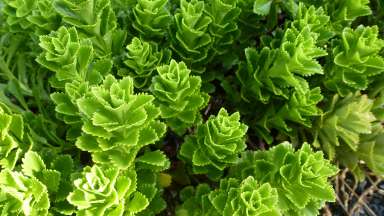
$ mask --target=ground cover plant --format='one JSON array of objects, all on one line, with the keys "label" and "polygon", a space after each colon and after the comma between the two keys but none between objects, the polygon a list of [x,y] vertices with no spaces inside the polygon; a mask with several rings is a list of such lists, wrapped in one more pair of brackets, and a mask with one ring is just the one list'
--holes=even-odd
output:
[{"label": "ground cover plant", "polygon": [[[348,184],[340,185],[347,177],[358,183],[370,179],[369,189],[381,187],[384,168],[384,2],[379,0],[149,0],[0,0],[0,215],[40,216],[53,215],[105,216],[141,215],[216,216],[293,216],[330,214],[345,197],[338,196]],[[369,193],[362,192],[360,203]]]}]

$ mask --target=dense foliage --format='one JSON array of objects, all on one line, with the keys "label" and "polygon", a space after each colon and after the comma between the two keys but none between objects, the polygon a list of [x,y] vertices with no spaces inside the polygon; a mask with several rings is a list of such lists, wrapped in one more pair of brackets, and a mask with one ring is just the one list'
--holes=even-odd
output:
[{"label": "dense foliage", "polygon": [[384,3],[378,0],[137,0],[0,0],[0,215],[41,216],[51,215],[108,216],[136,215],[223,216],[285,216],[318,215],[326,202],[334,202],[336,198],[330,179],[338,173],[338,169],[346,167],[361,180],[367,170],[384,177]]}]

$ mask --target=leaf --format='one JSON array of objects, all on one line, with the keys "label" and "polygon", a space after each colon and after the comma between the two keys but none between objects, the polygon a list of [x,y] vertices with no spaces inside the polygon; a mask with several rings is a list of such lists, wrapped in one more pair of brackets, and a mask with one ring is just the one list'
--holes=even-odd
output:
[{"label": "leaf", "polygon": [[44,183],[49,191],[53,191],[54,192],[58,191],[60,183],[61,178],[61,174],[60,172],[55,170],[51,170],[47,169],[48,170],[43,170],[41,174],[41,179],[42,183]]},{"label": "leaf", "polygon": [[[154,77],[150,89],[160,106],[162,117],[167,120],[169,125],[174,131],[180,135],[184,133],[186,129],[196,123],[200,116],[199,111],[207,104],[208,96],[200,91],[201,83],[200,77],[190,76],[190,71],[184,62],[177,63],[175,60],[171,60],[171,64],[158,67],[157,70],[159,75]],[[178,123],[171,123],[176,121]]]},{"label": "leaf", "polygon": [[39,155],[35,152],[31,151],[28,151],[22,160],[23,162],[22,167],[23,173],[31,177],[41,172],[46,169],[46,167],[43,161]]},{"label": "leaf", "polygon": [[148,205],[149,204],[148,201],[145,196],[138,192],[135,192],[130,200],[128,200],[127,206],[128,206],[127,210],[130,212],[135,213],[139,212],[145,209]]},{"label": "leaf", "polygon": [[148,165],[150,166],[144,166],[149,168],[154,167],[155,170],[159,168],[163,170],[166,169],[168,169],[170,165],[170,162],[166,156],[162,151],[157,150],[157,151],[148,152],[144,153],[145,154],[141,156],[136,159],[136,163]]},{"label": "leaf", "polygon": [[264,15],[264,16],[269,14],[273,0],[256,0],[254,3],[253,8],[253,12],[259,15]]},{"label": "leaf", "polygon": [[227,167],[236,162],[238,154],[246,148],[244,137],[248,128],[245,124],[239,122],[240,118],[240,113],[234,113],[230,116],[225,109],[221,108],[217,116],[211,116],[205,124],[198,125],[196,134],[187,136],[185,142],[181,145],[180,156],[185,162],[192,164],[194,171],[200,174],[209,174],[209,172],[215,173],[220,173]]},{"label": "leaf", "polygon": [[60,172],[62,176],[70,176],[72,173],[74,169],[74,165],[73,160],[70,155],[60,155],[54,159],[51,166],[51,168]]},{"label": "leaf", "polygon": [[12,121],[10,125],[9,126],[10,131],[12,131],[12,132],[18,139],[22,140],[24,136],[24,121],[22,116],[18,115],[13,115],[12,117]]}]

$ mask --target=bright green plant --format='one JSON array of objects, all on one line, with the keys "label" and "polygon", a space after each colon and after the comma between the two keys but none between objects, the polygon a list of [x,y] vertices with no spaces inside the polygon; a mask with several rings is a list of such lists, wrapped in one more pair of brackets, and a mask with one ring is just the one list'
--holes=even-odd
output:
[{"label": "bright green plant", "polygon": [[4,104],[0,103],[0,162],[0,166],[3,168],[13,169],[15,166],[22,152],[21,146],[23,143],[19,140],[23,140],[24,134],[24,122],[22,116],[17,114],[12,114],[8,108]]},{"label": "bright green plant", "polygon": [[107,59],[94,60],[93,51],[93,47],[90,40],[83,40],[80,38],[76,28],[72,27],[71,28],[61,27],[56,31],[47,36],[41,36],[39,45],[44,51],[37,57],[37,62],[43,66],[56,73],[54,78],[51,81],[52,86],[60,89],[64,88],[66,83],[71,82],[82,82],[86,81],[92,84],[97,84],[101,82],[105,74],[109,72],[112,66],[110,61]]},{"label": "bright green plant", "polygon": [[277,190],[273,188],[267,183],[260,185],[251,175],[239,183],[239,180],[230,178],[222,180],[219,188],[209,194],[209,200],[219,214],[217,215],[230,216],[239,216],[243,215],[250,216],[252,215],[257,216],[277,216],[281,215],[278,208],[278,199]]},{"label": "bright green plant", "polygon": [[311,32],[311,28],[307,27],[300,31],[293,28],[287,30],[283,39],[280,49],[274,49],[264,48],[259,52],[252,48],[247,48],[245,52],[247,59],[247,63],[240,68],[237,74],[242,84],[243,98],[249,100],[254,99],[266,104],[273,95],[279,96],[285,98],[289,97],[289,86],[300,92],[304,92],[308,90],[308,86],[307,81],[302,77],[307,77],[316,74],[324,74],[321,65],[314,59],[326,55],[324,50],[316,46],[317,34]]},{"label": "bright green plant", "polygon": [[166,64],[170,61],[171,54],[170,50],[166,49],[162,50],[158,50],[157,44],[152,44],[148,42],[143,41],[138,38],[133,38],[131,42],[127,47],[127,58],[124,62],[129,69],[129,71],[121,70],[119,72],[120,75],[129,75],[135,79],[135,85],[139,88],[147,87],[153,76],[157,66],[159,66],[162,64]]},{"label": "bright green plant", "polygon": [[182,60],[188,64],[199,63],[208,58],[208,53],[213,40],[210,35],[208,28],[212,20],[208,15],[204,14],[205,6],[204,1],[192,0],[189,2],[186,0],[180,0],[180,9],[176,13],[174,17],[176,24],[174,28],[175,33],[171,34],[172,42],[171,48],[180,56]]},{"label": "bright green plant", "polygon": [[138,0],[136,5],[133,11],[134,18],[134,22],[132,25],[137,31],[144,36],[149,37],[163,37],[166,35],[166,31],[171,21],[171,17],[169,12],[167,8],[167,0]]},{"label": "bright green plant", "polygon": [[169,65],[165,65],[157,68],[158,75],[153,78],[150,89],[152,93],[156,98],[160,107],[162,118],[166,119],[168,125],[172,130],[181,135],[185,132],[185,130],[193,125],[201,122],[201,116],[199,112],[208,102],[209,96],[205,93],[200,92],[201,82],[201,78],[197,76],[190,76],[190,71],[187,67],[184,62],[177,63],[176,61],[172,60]]},{"label": "bright green plant", "polygon": [[41,158],[36,152],[30,151],[25,154],[25,155],[23,159],[22,170],[24,174],[28,176],[37,178],[39,180],[47,187],[48,191],[56,192],[58,191],[60,182],[61,174],[60,172],[52,169],[47,169],[47,168],[44,162]]},{"label": "bright green plant", "polygon": [[301,125],[308,128],[312,127],[312,119],[317,116],[321,115],[322,111],[316,106],[323,98],[320,91],[320,88],[316,88],[311,90],[310,90],[303,94],[297,91],[292,94],[288,101],[283,104],[279,101],[274,102],[267,106],[267,109],[264,113],[263,117],[256,123],[258,132],[268,143],[272,143],[271,129],[277,129],[283,133],[289,136],[294,136],[296,132],[294,125]]},{"label": "bright green plant", "polygon": [[240,34],[237,24],[238,16],[240,15],[241,9],[237,5],[238,0],[213,0],[206,4],[206,10],[212,20],[212,22],[209,27],[209,30],[214,39],[212,47],[215,53],[211,55],[217,54],[221,55],[229,51],[229,49]]},{"label": "bright green plant", "polygon": [[52,87],[62,90],[62,92],[55,92],[51,94],[51,98],[56,105],[56,113],[58,117],[71,126],[71,130],[68,130],[67,137],[72,140],[77,138],[80,134],[80,128],[82,124],[78,108],[76,104],[77,99],[81,98],[88,91],[89,85],[100,83],[105,75],[111,70],[112,64],[110,60],[107,59],[93,60],[93,47],[90,40],[81,40],[75,27],[70,28],[62,27],[48,36],[40,36],[40,45],[44,51],[38,56],[37,61],[41,65],[56,73],[50,81]]},{"label": "bright green plant", "polygon": [[163,188],[169,186],[170,182],[166,182],[166,176],[168,175],[162,172],[166,170],[170,167],[170,162],[164,153],[160,151],[148,151],[136,159],[135,164],[135,168],[137,172],[138,179],[137,190],[143,194],[147,198],[149,203],[147,208],[145,210],[141,211],[139,215],[148,216],[152,215],[156,215],[165,209],[167,205],[165,201],[162,197],[163,192]]},{"label": "bright green plant", "polygon": [[297,14],[295,19],[292,23],[292,27],[297,28],[295,29],[301,30],[307,27],[308,26],[311,30],[311,31],[316,33],[319,35],[317,39],[318,43],[323,43],[327,42],[330,38],[334,36],[334,33],[330,22],[330,18],[326,13],[322,7],[318,8],[314,7],[313,5],[307,8],[304,4],[300,3],[299,6]]},{"label": "bright green plant", "polygon": [[360,25],[354,30],[350,28],[345,28],[342,33],[342,40],[337,40],[334,44],[333,52],[334,60],[334,64],[331,65],[331,68],[326,75],[326,79],[325,83],[326,87],[334,91],[337,91],[340,95],[345,96],[349,93],[358,90],[365,90],[375,77],[383,73],[384,71],[384,58],[379,55],[379,52],[384,48],[384,40],[378,38],[378,30],[377,26],[369,27],[365,27]]},{"label": "bright green plant", "polygon": [[323,152],[313,152],[309,144],[304,144],[299,150],[295,151],[289,143],[286,142],[271,148],[267,151],[248,151],[243,153],[239,162],[230,169],[230,176],[242,179],[252,175],[260,184],[269,183],[272,187],[277,189],[278,199],[278,207],[283,215],[318,215],[319,210],[325,201],[331,201],[335,200],[335,196],[332,186],[328,183],[327,179],[336,174],[338,169],[323,158]]},{"label": "bright green plant", "polygon": [[9,25],[11,31],[34,31],[37,35],[49,33],[51,30],[55,30],[60,24],[61,19],[53,8],[52,1],[46,0],[24,0],[20,1],[14,0],[5,0],[5,7],[3,8],[3,12],[8,15],[6,20]]},{"label": "bright green plant", "polygon": [[[90,215],[143,216],[168,215],[188,216],[255,215],[263,216],[318,215],[321,208],[336,200],[332,182],[340,167],[348,184],[353,176],[358,181],[365,181],[366,176],[380,179],[384,174],[384,49],[383,28],[384,6],[381,0],[104,0],[0,0],[0,214],[12,216]],[[306,142],[310,143],[320,152],[314,152]],[[338,202],[327,209],[338,208]],[[339,184],[334,184],[339,193]],[[346,170],[354,175],[344,174]],[[324,159],[323,152],[330,160]]]},{"label": "bright green plant", "polygon": [[8,15],[7,19],[6,20],[8,24],[9,24],[11,28],[18,28],[27,29],[31,24],[27,19],[28,15],[30,15],[37,5],[37,1],[35,0],[17,1],[11,0],[7,0],[9,1],[4,1],[5,3],[5,7],[3,8],[3,12]]},{"label": "bright green plant", "polygon": [[121,171],[115,168],[102,168],[95,165],[92,167],[85,167],[81,175],[74,182],[74,191],[70,193],[67,199],[73,205],[78,208],[77,215],[93,215],[98,216],[107,215],[116,216],[125,214],[128,215],[132,215],[141,211],[148,205],[148,201],[145,196],[136,190],[136,183],[137,179],[135,172],[129,172]]},{"label": "bright green plant", "polygon": [[249,48],[245,49],[245,53],[247,62],[241,63],[237,72],[237,76],[241,84],[241,97],[248,105],[257,102],[264,108],[261,113],[262,117],[256,121],[257,134],[263,138],[269,143],[273,142],[270,133],[271,129],[277,129],[283,133],[288,134],[293,134],[293,127],[288,122],[304,125],[311,128],[312,118],[322,113],[316,106],[323,99],[319,88],[310,89],[309,84],[304,78],[318,74],[323,74],[323,67],[314,59],[326,55],[324,50],[316,46],[316,40],[319,35],[311,31],[310,25],[299,31],[295,28],[287,29],[283,38],[279,49],[271,49],[265,46],[260,52],[253,48]]},{"label": "bright green plant", "polygon": [[102,85],[92,87],[87,94],[83,97],[77,100],[78,107],[83,118],[82,136],[77,139],[76,146],[85,151],[92,152],[93,161],[106,164],[111,162],[116,166],[123,168],[128,168],[134,160],[136,155],[141,148],[147,145],[152,144],[160,139],[165,132],[165,125],[156,119],[160,116],[160,110],[153,105],[154,96],[144,94],[134,94],[133,79],[129,77],[120,80],[116,80],[111,74],[105,78]]},{"label": "bright green plant", "polygon": [[[72,187],[65,187],[65,179],[71,174],[73,161],[70,157],[63,155],[59,156],[53,161],[51,166],[47,167],[39,154],[33,151],[28,151],[24,155],[20,169],[22,172],[16,171],[12,171],[6,168],[0,174],[0,208],[3,215],[24,215],[28,216],[49,215],[48,209],[50,208],[59,213],[70,214],[74,211],[69,205],[65,210],[65,202],[62,202],[68,194]],[[62,168],[63,165],[59,162],[66,162],[66,168]],[[64,197],[60,197],[61,193]],[[59,206],[56,205],[59,201]]]},{"label": "bright green plant", "polygon": [[[59,81],[65,81],[72,80],[81,79],[80,74],[77,68],[77,58],[80,47],[80,43],[79,39],[78,34],[75,28],[70,28],[62,27],[48,36],[41,36],[40,41],[40,45],[45,52],[40,55],[37,60],[40,64],[52,71],[56,72],[56,76]],[[92,47],[88,46],[84,46],[85,52],[91,52]]]},{"label": "bright green plant", "polygon": [[[75,212],[75,208],[66,201],[66,198],[72,190],[72,185],[70,177],[74,170],[74,162],[72,158],[68,155],[63,155],[57,156],[50,163],[46,163],[39,154],[33,151],[26,152],[22,161],[21,169],[24,175],[37,180],[43,184],[46,188],[49,194],[49,199],[51,210],[57,213],[66,214],[66,215],[71,214]],[[42,153],[42,155],[47,156],[46,154]]]},{"label": "bright green plant", "polygon": [[381,176],[383,172],[383,167],[381,166],[383,159],[382,155],[383,149],[382,138],[383,140],[383,131],[382,120],[379,115],[375,116],[373,111],[378,114],[378,109],[382,110],[382,99],[378,98],[376,103],[365,95],[355,94],[351,94],[341,100],[336,94],[330,103],[329,108],[319,120],[318,125],[314,131],[315,138],[314,145],[318,147],[321,146],[331,159],[336,159],[349,168],[360,179],[364,177],[361,169],[359,161],[365,161],[372,171]]},{"label": "bright green plant", "polygon": [[318,7],[322,6],[329,14],[334,27],[339,30],[344,28],[349,25],[355,20],[360,17],[370,15],[372,11],[369,5],[370,1],[368,0],[324,0],[326,1],[318,0],[301,0],[308,5],[314,5]]},{"label": "bright green plant", "polygon": [[239,121],[240,117],[239,113],[228,114],[226,110],[222,108],[219,112],[217,116],[211,116],[205,123],[198,126],[195,134],[187,137],[181,147],[180,152],[180,157],[189,163],[191,163],[193,168],[193,172],[197,174],[208,174],[211,178],[216,179],[220,177],[224,169],[237,161],[240,152],[244,151],[246,147],[245,142],[245,135],[248,128],[247,126]]},{"label": "bright green plant", "polygon": [[366,16],[371,14],[372,12],[368,4],[369,4],[369,0],[347,0],[345,1],[341,0],[337,0],[335,1],[328,1],[327,6],[327,7],[332,18],[335,23],[336,24],[340,24],[340,28],[342,27],[341,25],[349,24],[357,18],[361,16]]},{"label": "bright green plant", "polygon": [[181,199],[184,201],[182,205],[177,208],[176,215],[181,216],[209,215],[213,216],[217,216],[221,215],[226,216],[236,215],[234,216],[246,215],[265,216],[269,215],[273,216],[277,216],[281,215],[277,205],[278,199],[277,190],[273,188],[267,183],[261,185],[251,176],[242,181],[232,178],[224,179],[220,181],[220,187],[213,191],[207,184],[200,184],[195,189],[192,187],[185,187],[181,193]]},{"label": "bright green plant", "polygon": [[373,103],[366,95],[361,95],[357,94],[355,95],[351,94],[341,100],[336,94],[331,101],[328,109],[320,119],[316,130],[315,130],[315,138],[314,145],[318,147],[321,146],[331,159],[334,159],[338,147],[346,145],[350,150],[357,151],[360,140],[360,134],[370,134],[372,130],[372,124],[375,120],[375,118],[371,111]]},{"label": "bright green plant", "polygon": [[0,173],[0,207],[2,214],[7,215],[18,215],[39,216],[37,215],[47,216],[50,205],[48,194],[46,186],[34,177],[28,177],[19,172],[6,169]]},{"label": "bright green plant", "polygon": [[81,1],[73,0],[55,0],[54,3],[55,10],[63,17],[63,21],[76,27],[87,35],[93,42],[96,55],[101,57],[110,55],[114,47],[121,43],[125,37],[123,32],[116,30],[117,26],[116,17],[112,8],[110,0],[79,0]]},{"label": "bright green plant", "polygon": [[33,23],[36,27],[36,34],[40,35],[49,33],[50,31],[55,30],[60,26],[61,18],[55,10],[53,6],[53,1],[47,0],[38,0],[37,2],[37,6],[38,10],[32,12],[32,14],[27,18],[29,22]]}]

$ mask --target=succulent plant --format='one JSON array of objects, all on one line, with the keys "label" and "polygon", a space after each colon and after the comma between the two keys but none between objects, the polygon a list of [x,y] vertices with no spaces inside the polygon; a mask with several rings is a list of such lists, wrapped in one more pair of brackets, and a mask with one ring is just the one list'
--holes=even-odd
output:
[{"label": "succulent plant", "polygon": [[169,65],[161,66],[157,68],[158,75],[153,78],[150,89],[152,93],[156,98],[160,106],[161,116],[166,119],[167,123],[177,134],[182,135],[185,131],[188,128],[195,124],[200,123],[202,119],[199,111],[207,104],[209,97],[207,94],[200,91],[201,83],[201,78],[198,76],[190,76],[191,71],[187,67],[184,62],[177,63],[176,61],[172,60]]},{"label": "succulent plant", "polygon": [[47,216],[50,205],[48,194],[46,186],[34,177],[28,177],[17,171],[12,171],[8,169],[3,169],[0,174],[0,208],[3,214],[8,215],[12,215]]},{"label": "succulent plant", "polygon": [[24,145],[19,141],[23,140],[24,134],[24,123],[23,119],[21,115],[11,113],[9,109],[4,104],[0,103],[0,164],[1,168],[13,169],[21,155],[22,151],[21,145]]},{"label": "succulent plant", "polygon": [[135,80],[135,84],[138,88],[142,88],[147,87],[151,80],[157,67],[162,64],[166,64],[170,61],[171,54],[170,50],[166,49],[162,50],[158,50],[157,44],[153,44],[139,39],[135,37],[127,47],[127,58],[124,62],[130,70],[127,73],[123,70],[119,71],[120,75],[128,75],[132,76]]},{"label": "succulent plant", "polygon": [[138,0],[133,10],[133,15],[134,17],[132,26],[142,35],[149,38],[156,37],[164,37],[167,31],[166,31],[172,20],[167,4],[169,2],[166,0]]},{"label": "succulent plant", "polygon": [[345,28],[342,33],[342,38],[334,42],[333,49],[334,62],[327,71],[325,79],[325,84],[327,88],[338,93],[342,96],[345,96],[358,90],[365,90],[368,86],[376,77],[384,72],[384,58],[379,54],[384,46],[384,40],[378,38],[378,30],[377,26],[367,27],[360,25],[354,30],[350,28]]},{"label": "succulent plant", "polygon": [[220,180],[220,187],[214,190],[212,190],[207,184],[201,184],[194,188],[191,186],[184,188],[181,193],[181,200],[184,202],[176,209],[176,215],[181,216],[189,216],[206,215],[217,216],[221,215],[226,216],[237,216],[244,215],[267,216],[265,215],[277,216],[281,215],[277,205],[278,201],[277,190],[273,188],[267,183],[261,185],[251,176],[250,176],[242,181],[234,178],[228,178]]},{"label": "succulent plant", "polygon": [[109,56],[116,45],[124,37],[122,32],[117,31],[117,24],[116,17],[112,8],[110,0],[55,0],[53,3],[56,11],[63,17],[63,21],[74,26],[90,38],[93,43],[96,56],[101,57]]},{"label": "succulent plant", "polygon": [[321,208],[336,199],[331,178],[343,169],[337,178],[348,171],[347,178],[354,177],[356,183],[372,176],[379,180],[384,174],[384,40],[382,36],[384,24],[384,5],[382,0],[112,0],[0,0],[0,215],[31,216],[71,215],[88,216],[145,216],[166,215],[189,216],[287,216],[318,215]]},{"label": "succulent plant", "polygon": [[[204,13],[205,7],[205,1],[193,0],[189,1],[185,0],[180,0],[180,8],[174,16],[176,25],[171,31],[175,31],[175,34],[171,34],[172,44],[171,42],[171,47],[175,53],[177,53],[183,61],[189,65],[192,64],[197,64],[197,65],[207,59],[211,44],[212,44],[213,40],[209,33],[209,29],[208,28],[212,20],[209,16]],[[199,67],[196,67],[197,72],[198,71]]]},{"label": "succulent plant", "polygon": [[365,134],[370,134],[372,131],[372,124],[375,120],[375,118],[371,111],[373,103],[366,95],[350,94],[341,100],[338,95],[335,95],[329,105],[329,107],[324,114],[318,121],[318,125],[314,131],[315,140],[314,145],[318,147],[321,146],[331,159],[335,158],[337,148],[345,145],[346,146],[353,151],[357,151],[360,140],[360,135]]},{"label": "succulent plant", "polygon": [[67,199],[71,204],[76,206],[78,210],[77,214],[81,216],[84,215],[93,215],[98,216],[107,215],[116,216],[126,214],[134,214],[139,212],[146,208],[148,201],[145,196],[136,190],[136,176],[135,172],[128,172],[120,171],[115,168],[104,169],[95,165],[92,167],[85,167],[80,178],[74,179],[74,191],[70,193]]},{"label": "succulent plant", "polygon": [[268,182],[261,185],[251,176],[250,176],[239,183],[239,180],[230,178],[222,180],[220,183],[220,188],[210,193],[208,197],[211,203],[219,214],[217,215],[230,216],[239,216],[243,215],[250,216],[252,215],[257,216],[277,216],[281,215],[280,211],[277,204],[278,202],[278,194],[276,189],[271,187]]},{"label": "succulent plant", "polygon": [[193,173],[200,174],[208,174],[209,177],[213,179],[217,179],[221,176],[224,169],[237,162],[240,153],[246,148],[245,141],[245,135],[248,128],[247,126],[239,121],[240,117],[239,113],[235,113],[230,116],[223,107],[219,112],[217,116],[211,116],[205,123],[198,126],[195,134],[187,137],[181,147],[180,152],[180,157],[192,165],[193,169]]},{"label": "succulent plant", "polygon": [[146,145],[153,144],[161,138],[165,132],[165,124],[157,120],[160,114],[160,110],[153,104],[154,97],[146,94],[134,94],[133,78],[127,77],[117,81],[112,75],[108,75],[105,79],[102,85],[92,87],[88,93],[83,97],[77,100],[77,104],[81,114],[82,114],[84,123],[82,127],[83,135],[77,139],[76,146],[85,151],[91,152],[94,161],[98,163],[112,163],[117,166],[123,168],[127,168],[131,166],[139,150]]},{"label": "succulent plant", "polygon": [[329,161],[323,158],[323,152],[313,152],[309,144],[304,144],[299,150],[295,151],[289,143],[285,142],[269,149],[268,151],[247,151],[243,153],[239,162],[230,168],[230,176],[235,178],[244,179],[252,175],[260,184],[269,183],[272,188],[277,188],[278,200],[278,207],[283,215],[317,215],[325,201],[335,201],[335,195],[332,186],[328,182],[328,178],[336,174],[338,170],[335,166],[331,165]]}]

